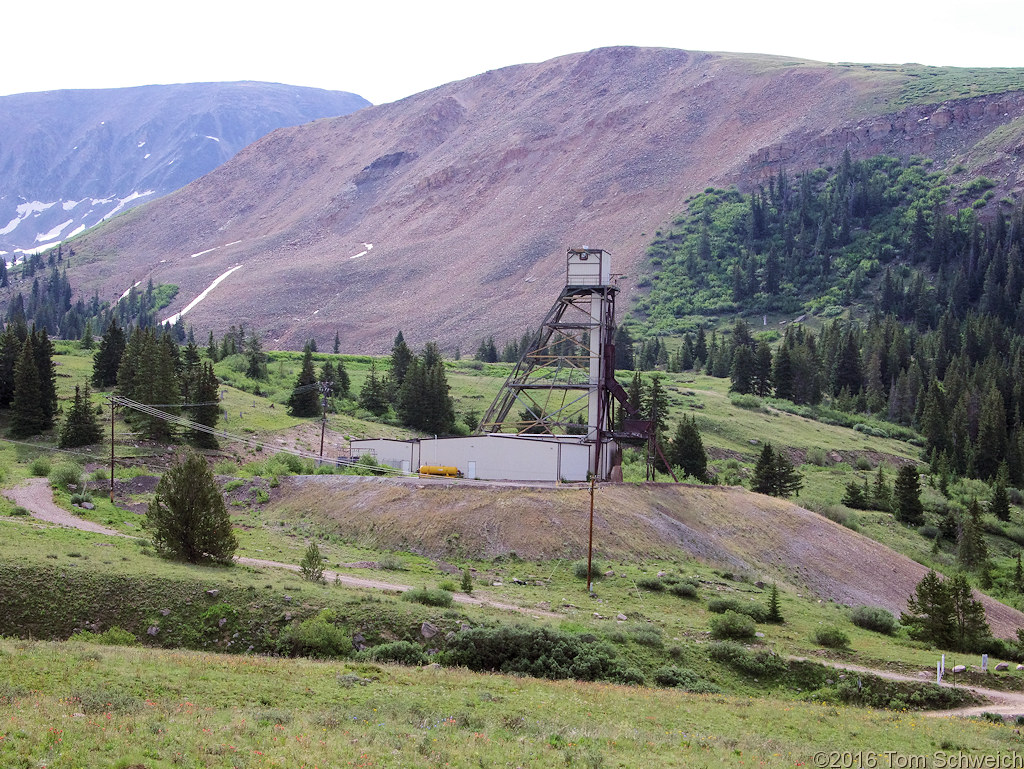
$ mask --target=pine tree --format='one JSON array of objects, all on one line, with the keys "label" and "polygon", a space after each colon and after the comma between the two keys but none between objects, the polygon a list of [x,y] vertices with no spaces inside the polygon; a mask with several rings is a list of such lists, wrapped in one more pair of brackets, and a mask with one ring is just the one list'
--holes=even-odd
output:
[{"label": "pine tree", "polygon": [[87,385],[82,388],[76,385],[74,398],[60,431],[59,438],[59,448],[71,448],[98,443],[102,440],[102,430],[96,418],[96,413],[92,406],[90,393]]},{"label": "pine tree", "polygon": [[293,416],[302,417],[312,417],[321,415],[320,395],[318,389],[311,348],[307,345],[304,354],[300,372],[288,401],[288,413]]},{"label": "pine tree", "polygon": [[343,360],[339,358],[336,363],[335,370],[335,383],[334,392],[337,398],[349,398],[351,393],[351,381]]},{"label": "pine tree", "polygon": [[999,521],[1008,522],[1010,519],[1010,503],[1007,490],[1008,478],[1008,469],[1006,463],[1004,462],[999,466],[988,507],[990,513],[994,515]]},{"label": "pine tree", "polygon": [[766,616],[766,621],[775,624],[781,624],[785,621],[781,611],[778,589],[777,584],[773,582],[770,589],[768,608]]},{"label": "pine tree", "polygon": [[10,407],[14,393],[15,385],[15,370],[17,362],[20,356],[23,343],[18,337],[11,323],[0,336],[0,408],[6,409]]},{"label": "pine tree", "polygon": [[984,539],[980,505],[976,500],[972,500],[968,507],[968,511],[961,524],[958,538],[957,559],[961,567],[968,570],[984,570],[988,561],[988,550]]},{"label": "pine tree", "polygon": [[338,332],[336,331],[333,344],[333,352],[335,355],[339,354],[340,348],[340,337]]},{"label": "pine tree", "polygon": [[751,490],[758,493],[772,495],[776,488],[776,479],[775,474],[776,468],[774,451],[770,442],[765,442],[751,477]]},{"label": "pine tree", "polygon": [[398,392],[404,380],[408,369],[414,357],[404,338],[403,332],[399,331],[396,336],[393,344],[390,361],[389,380],[396,393]]},{"label": "pine tree", "polygon": [[216,363],[220,358],[220,352],[212,331],[210,331],[206,351],[207,349],[207,356],[211,362]]},{"label": "pine tree", "polygon": [[358,401],[361,407],[375,416],[383,416],[388,410],[388,401],[386,389],[386,385],[378,376],[375,362],[372,362],[370,371],[361,388]]},{"label": "pine tree", "polygon": [[992,636],[987,622],[984,608],[980,601],[974,599],[971,587],[964,573],[959,572],[946,582],[946,590],[949,596],[952,622],[951,632],[953,649],[962,652],[978,651],[983,642]]},{"label": "pine tree", "polygon": [[323,582],[324,568],[324,558],[318,546],[315,542],[311,542],[306,551],[303,558],[300,562],[300,573],[303,578],[309,581],[319,583]]},{"label": "pine tree", "polygon": [[909,526],[918,526],[923,523],[924,515],[924,509],[920,497],[920,485],[918,471],[914,465],[908,463],[899,469],[894,486],[893,497],[894,512],[897,520]]},{"label": "pine tree", "polygon": [[189,454],[183,461],[175,464],[165,473],[156,487],[155,496],[148,509],[146,525],[153,533],[153,543],[157,551],[193,563],[210,561],[229,564],[238,545],[223,498],[207,462],[200,454]]},{"label": "pine tree", "polygon": [[871,494],[873,509],[888,512],[891,507],[891,490],[889,485],[886,480],[883,469],[883,465],[880,463],[877,468],[875,479],[872,485]]},{"label": "pine tree", "polygon": [[844,495],[841,501],[842,504],[853,509],[867,509],[867,504],[861,486],[854,479],[846,484]]},{"label": "pine tree", "polygon": [[677,426],[676,432],[668,449],[668,459],[673,466],[680,468],[683,474],[694,478],[702,482],[707,481],[707,456],[703,445],[701,436],[695,424],[695,418],[688,419],[684,416]]},{"label": "pine tree", "polygon": [[754,469],[751,479],[751,490],[756,492],[784,498],[791,496],[799,491],[802,487],[802,476],[794,467],[784,452],[776,452],[769,441],[764,446]]},{"label": "pine tree", "polygon": [[258,380],[263,380],[267,378],[267,356],[263,350],[262,344],[258,336],[253,332],[245,343],[245,355],[247,364],[246,371],[246,376],[251,379]]},{"label": "pine tree", "polygon": [[55,424],[58,405],[58,401],[56,385],[56,370],[53,363],[54,348],[48,336],[45,328],[32,331],[33,345],[33,350],[39,375],[41,405],[44,417],[49,429]]},{"label": "pine tree", "polygon": [[122,356],[126,346],[125,335],[118,325],[116,318],[112,317],[106,331],[101,338],[99,346],[94,356],[92,382],[95,387],[102,389],[112,387],[118,383],[118,373]]},{"label": "pine tree", "polygon": [[[210,429],[216,429],[220,416],[219,391],[219,381],[215,373],[211,362],[205,361],[199,367],[195,375],[190,391],[193,403],[198,404],[189,409],[191,420]],[[190,439],[193,444],[202,448],[213,449],[218,447],[218,442],[215,436],[204,430],[193,428],[190,432]]]},{"label": "pine tree", "polygon": [[81,349],[90,350],[95,346],[92,328],[92,320],[88,318],[80,340]]},{"label": "pine tree", "polygon": [[914,595],[907,601],[908,609],[901,616],[900,623],[908,628],[912,638],[925,640],[941,648],[951,648],[953,617],[953,607],[944,583],[933,569],[916,585]]},{"label": "pine tree", "polygon": [[11,403],[11,418],[10,431],[12,436],[18,438],[41,434],[53,425],[47,421],[42,404],[42,390],[31,335],[24,343],[15,368],[13,397]]}]

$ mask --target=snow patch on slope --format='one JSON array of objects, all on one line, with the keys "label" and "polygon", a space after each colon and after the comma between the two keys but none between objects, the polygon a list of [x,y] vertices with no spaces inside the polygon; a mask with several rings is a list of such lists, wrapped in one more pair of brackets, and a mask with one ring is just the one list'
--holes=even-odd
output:
[{"label": "snow patch on slope", "polygon": [[210,286],[191,302],[181,311],[163,320],[162,324],[173,324],[200,303],[204,299],[224,280],[237,270],[243,266],[241,264],[231,268],[215,279]]}]

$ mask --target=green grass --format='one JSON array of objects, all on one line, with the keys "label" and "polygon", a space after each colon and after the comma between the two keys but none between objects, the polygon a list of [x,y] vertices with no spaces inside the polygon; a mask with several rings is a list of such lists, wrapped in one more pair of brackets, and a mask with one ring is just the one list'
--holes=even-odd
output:
[{"label": "green grass", "polygon": [[819,749],[890,750],[906,754],[931,754],[938,750],[990,756],[1010,750],[1019,740],[1010,728],[978,721],[940,720],[836,706],[570,682],[551,683],[532,679],[376,664],[301,661],[196,653],[3,640],[0,649],[5,671],[0,693],[0,762],[6,767],[126,767],[139,764],[156,769],[183,765],[208,767],[353,766],[591,766],[733,767],[741,763],[780,768],[809,763]]}]

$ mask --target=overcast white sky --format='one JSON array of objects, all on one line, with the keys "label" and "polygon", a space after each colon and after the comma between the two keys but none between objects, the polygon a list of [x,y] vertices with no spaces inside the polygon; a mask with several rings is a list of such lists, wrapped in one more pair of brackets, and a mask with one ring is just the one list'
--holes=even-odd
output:
[{"label": "overcast white sky", "polygon": [[0,94],[71,88],[109,88],[158,83],[258,80],[356,92],[374,103],[383,103],[491,69],[612,45],[662,46],[692,50],[770,53],[818,60],[990,67],[1024,67],[1024,3],[1019,0],[825,2],[821,0],[632,0],[583,2],[554,0],[395,2],[367,0],[320,2],[301,0],[271,3],[178,0],[164,3],[116,0],[99,3],[55,1],[9,3],[2,15],[7,54],[0,75]]}]

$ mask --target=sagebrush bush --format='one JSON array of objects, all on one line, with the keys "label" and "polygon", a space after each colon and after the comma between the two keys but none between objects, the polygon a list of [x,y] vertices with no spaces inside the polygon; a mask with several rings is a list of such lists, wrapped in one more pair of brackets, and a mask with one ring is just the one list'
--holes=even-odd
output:
[{"label": "sagebrush bush", "polygon": [[824,449],[815,447],[815,448],[808,449],[806,456],[806,463],[821,467],[825,467],[831,464],[828,454]]},{"label": "sagebrush bush", "polygon": [[898,628],[898,622],[894,615],[886,609],[879,607],[860,606],[853,609],[851,613],[851,620],[853,624],[859,627],[892,636]]},{"label": "sagebrush bush", "polygon": [[654,679],[658,686],[679,688],[692,693],[716,693],[721,691],[718,687],[704,680],[696,673],[688,669],[675,666],[665,666],[655,671]]},{"label": "sagebrush bush", "polygon": [[407,570],[406,564],[398,557],[391,555],[386,555],[378,562],[379,568],[384,570],[395,571],[403,571]]},{"label": "sagebrush bush", "polygon": [[738,671],[758,678],[778,676],[787,671],[787,663],[777,655],[764,650],[755,652],[749,650],[737,643],[729,641],[723,641],[710,645],[709,655],[713,660],[721,662]]},{"label": "sagebrush bush", "polygon": [[[586,560],[574,562],[572,569],[576,578],[586,580],[588,575],[588,565]],[[592,580],[597,580],[603,578],[605,569],[598,561],[594,560],[591,564],[591,576]]]},{"label": "sagebrush bush", "polygon": [[710,621],[710,628],[712,637],[718,639],[741,640],[755,638],[756,626],[754,621],[750,616],[728,609],[724,614],[714,617]]},{"label": "sagebrush bush", "polygon": [[826,648],[839,649],[845,649],[849,647],[850,643],[849,637],[840,629],[833,627],[824,627],[816,630],[814,636],[815,643]]},{"label": "sagebrush bush", "polygon": [[452,593],[446,590],[425,588],[414,588],[414,589],[406,591],[401,594],[401,599],[407,601],[418,603],[429,606],[448,608],[452,605],[453,601]]},{"label": "sagebrush bush", "polygon": [[669,590],[673,595],[684,598],[696,598],[698,595],[698,591],[696,586],[690,582],[684,581],[671,585]]},{"label": "sagebrush bush", "polygon": [[407,641],[396,641],[378,645],[357,653],[356,658],[358,659],[379,662],[392,662],[405,665],[414,666],[425,665],[428,661],[428,656],[418,644]]},{"label": "sagebrush bush", "polygon": [[42,456],[34,458],[29,466],[30,473],[35,477],[45,477],[49,476],[51,469],[51,460],[47,457]]},{"label": "sagebrush bush", "polygon": [[628,632],[633,641],[641,645],[659,649],[663,647],[663,633],[660,627],[652,625],[636,625],[628,629]]},{"label": "sagebrush bush", "polygon": [[82,474],[82,470],[81,466],[75,463],[67,461],[60,461],[52,466],[51,470],[48,474],[51,486],[58,489],[68,490],[70,485],[79,483]]},{"label": "sagebrush bush", "polygon": [[138,645],[138,641],[137,637],[128,631],[116,626],[114,626],[101,633],[96,633],[86,630],[80,630],[75,632],[68,640],[102,645],[121,646],[133,646]]},{"label": "sagebrush bush", "polygon": [[707,605],[707,609],[713,613],[720,614],[730,611],[746,615],[756,622],[762,622],[766,621],[767,609],[759,604],[747,601],[743,601],[733,598],[717,598],[708,601]]},{"label": "sagebrush bush", "polygon": [[617,681],[625,674],[627,669],[618,658],[613,646],[592,636],[570,633],[547,627],[516,626],[482,627],[463,630],[452,639],[441,656],[443,664],[466,667],[471,670],[521,674],[554,679],[602,680]]},{"label": "sagebrush bush", "polygon": [[343,628],[335,625],[335,613],[329,609],[324,609],[314,617],[290,625],[279,635],[278,646],[281,651],[292,656],[303,656],[319,658],[329,658],[348,657],[352,652],[353,646],[348,632]]},{"label": "sagebrush bush", "polygon": [[656,592],[663,592],[666,588],[665,583],[660,579],[656,577],[642,577],[636,580],[637,586],[645,590]]}]

